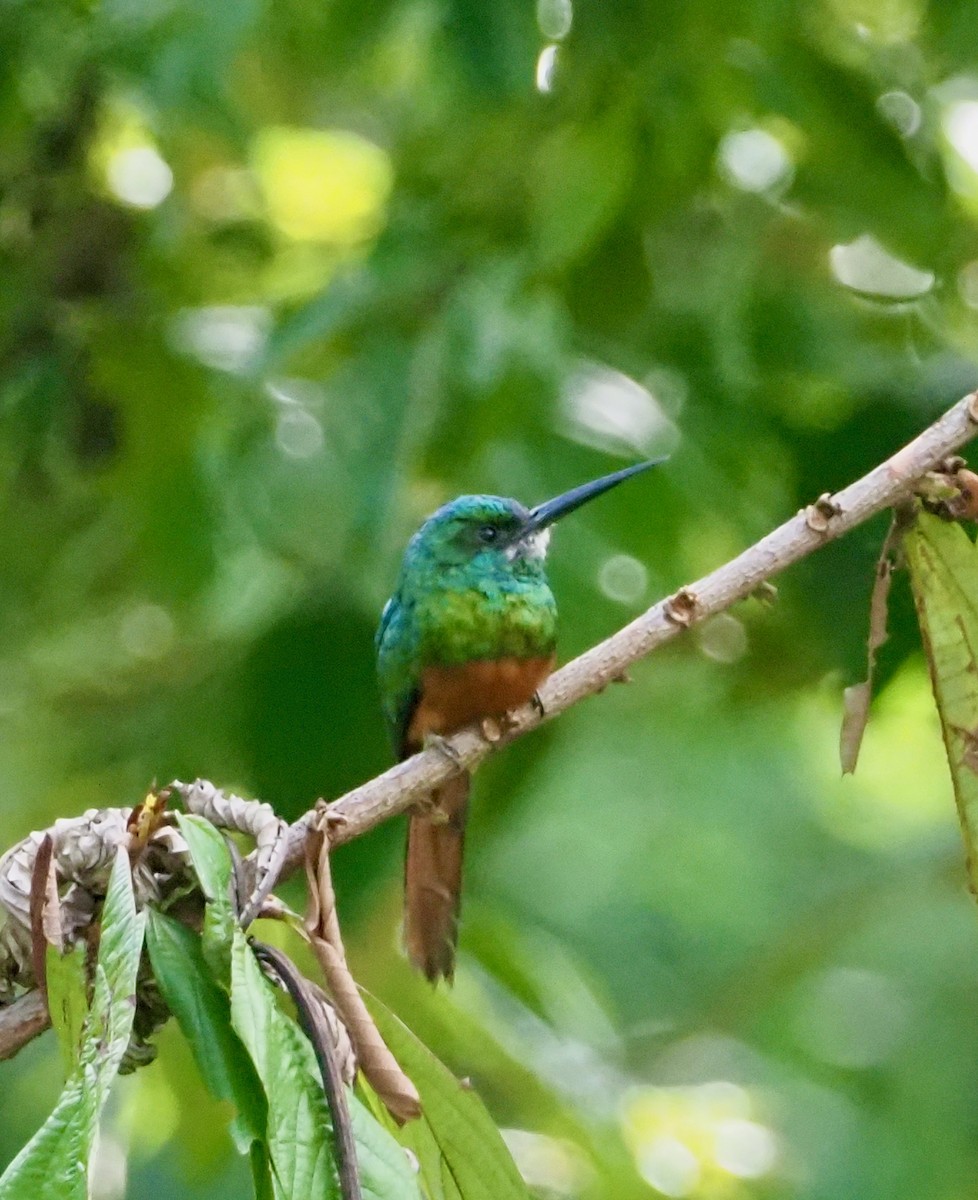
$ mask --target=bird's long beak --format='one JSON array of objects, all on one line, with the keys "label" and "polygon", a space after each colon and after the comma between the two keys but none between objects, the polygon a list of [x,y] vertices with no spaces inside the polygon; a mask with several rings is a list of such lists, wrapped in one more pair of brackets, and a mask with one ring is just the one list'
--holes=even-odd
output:
[{"label": "bird's long beak", "polygon": [[666,461],[664,457],[627,467],[576,487],[533,508],[528,522],[521,532],[521,536],[541,530],[632,476],[641,473]]}]

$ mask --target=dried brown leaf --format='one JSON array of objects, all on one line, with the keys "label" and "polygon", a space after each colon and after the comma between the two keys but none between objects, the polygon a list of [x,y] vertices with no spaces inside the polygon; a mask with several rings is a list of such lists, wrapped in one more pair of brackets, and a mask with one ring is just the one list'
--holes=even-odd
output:
[{"label": "dried brown leaf", "polygon": [[347,964],[340,931],[331,879],[328,835],[326,831],[327,816],[323,815],[315,828],[311,830],[307,843],[306,866],[309,896],[309,906],[305,927],[313,950],[323,972],[331,998],[350,1035],[360,1068],[381,1100],[396,1119],[402,1122],[419,1117],[421,1110],[417,1089],[401,1069],[383,1040],[365,1005]]},{"label": "dried brown leaf", "polygon": [[843,774],[849,774],[855,771],[868,718],[872,694],[872,687],[878,651],[888,638],[887,625],[889,595],[899,547],[907,527],[905,518],[896,512],[885,537],[877,563],[870,605],[869,633],[867,639],[867,674],[864,681],[845,689],[843,697],[843,716],[840,733],[840,761]]},{"label": "dried brown leaf", "polygon": [[41,840],[34,860],[31,878],[29,901],[32,964],[34,977],[38,987],[46,999],[46,965],[47,945],[54,945],[59,952],[63,949],[60,915],[60,906],[54,857],[54,843],[50,834],[45,834]]}]

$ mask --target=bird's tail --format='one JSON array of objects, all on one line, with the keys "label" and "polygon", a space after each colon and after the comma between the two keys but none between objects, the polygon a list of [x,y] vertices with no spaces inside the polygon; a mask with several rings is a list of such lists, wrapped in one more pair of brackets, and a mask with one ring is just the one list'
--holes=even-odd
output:
[{"label": "bird's tail", "polygon": [[451,981],[454,971],[461,893],[464,838],[471,778],[467,772],[449,779],[433,796],[435,807],[432,811],[413,814],[409,822],[405,868],[404,942],[410,961],[434,983],[442,976]]}]

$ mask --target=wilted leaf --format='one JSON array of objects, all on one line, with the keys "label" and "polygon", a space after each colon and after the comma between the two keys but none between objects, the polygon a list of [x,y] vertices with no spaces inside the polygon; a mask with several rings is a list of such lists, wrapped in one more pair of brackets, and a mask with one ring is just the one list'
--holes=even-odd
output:
[{"label": "wilted leaf", "polygon": [[306,845],[306,867],[309,902],[305,927],[311,947],[322,970],[335,1007],[348,1031],[363,1073],[393,1116],[401,1120],[416,1119],[420,1110],[418,1095],[411,1081],[400,1068],[373,1022],[346,961],[331,876],[329,843],[321,827],[317,829]]},{"label": "wilted leaf", "polygon": [[894,554],[905,532],[906,524],[898,515],[894,515],[878,559],[871,598],[869,631],[867,641],[867,675],[865,681],[845,689],[843,700],[844,710],[840,736],[840,758],[843,775],[855,771],[869,712],[877,652],[887,639],[888,601],[894,567]]},{"label": "wilted leaf", "polygon": [[35,979],[42,992],[46,992],[46,949],[48,945],[60,947],[62,943],[59,899],[56,875],[53,859],[53,841],[49,833],[44,835],[37,850],[31,875],[29,905],[33,968]]},{"label": "wilted leaf", "polygon": [[[303,1200],[308,1196],[339,1197],[333,1147],[331,1120],[314,1051],[299,1026],[279,1009],[273,988],[263,974],[243,934],[236,932],[232,960],[232,1011],[236,1028],[253,1058],[268,1097],[268,1142],[272,1159],[274,1195],[281,1200]],[[373,1200],[420,1200],[417,1180],[400,1146],[351,1092],[347,1093],[362,1191]]]}]

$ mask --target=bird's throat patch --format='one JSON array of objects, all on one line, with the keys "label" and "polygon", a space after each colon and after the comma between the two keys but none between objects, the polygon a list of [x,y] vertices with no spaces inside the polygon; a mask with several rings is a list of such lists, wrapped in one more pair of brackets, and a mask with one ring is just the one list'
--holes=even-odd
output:
[{"label": "bird's throat patch", "polygon": [[514,543],[505,550],[506,559],[511,562],[518,558],[539,561],[543,561],[546,557],[551,535],[551,531],[548,527],[530,534]]}]

